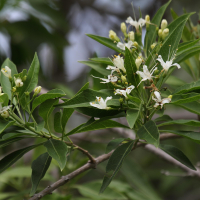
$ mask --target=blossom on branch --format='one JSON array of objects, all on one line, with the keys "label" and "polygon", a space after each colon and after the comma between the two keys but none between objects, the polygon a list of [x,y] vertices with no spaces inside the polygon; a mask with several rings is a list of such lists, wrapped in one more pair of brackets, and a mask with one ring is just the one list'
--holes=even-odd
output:
[{"label": "blossom on branch", "polygon": [[112,73],[115,71],[120,72],[121,69],[125,74],[126,72],[126,70],[124,66],[124,60],[122,56],[121,58],[118,54],[118,56],[115,56],[115,57],[112,62],[113,62],[114,66],[112,66],[108,65],[106,69],[110,69],[112,70],[111,74]]},{"label": "blossom on branch", "polygon": [[125,50],[125,47],[129,48],[127,49],[131,49],[131,47],[135,47],[134,48],[136,47],[134,46],[132,41],[128,41],[128,43],[124,43],[120,42],[117,43],[117,47],[123,50]]},{"label": "blossom on branch", "polygon": [[107,97],[104,102],[104,99],[101,97],[96,97],[96,98],[95,102],[90,102],[90,105],[97,108],[102,109],[109,109],[109,106],[108,108],[106,104],[107,102],[107,101],[112,99],[112,96],[108,97]]},{"label": "blossom on branch", "polygon": [[7,66],[4,67],[6,68],[2,68],[1,71],[4,75],[5,76],[9,78],[9,79],[12,78],[11,73],[11,69]]},{"label": "blossom on branch", "polygon": [[125,96],[123,97],[127,97],[126,93],[127,94],[130,94],[131,92],[131,91],[136,87],[132,85],[130,86],[124,90],[116,89],[114,93],[116,94],[114,95],[119,94]]},{"label": "blossom on branch", "polygon": [[92,75],[92,77],[97,78],[98,78],[103,81],[105,82],[99,82],[102,83],[106,83],[113,82],[117,82],[118,78],[118,77],[111,74],[112,75],[108,75],[108,79],[97,77],[96,77]]},{"label": "blossom on branch", "polygon": [[141,28],[148,22],[146,20],[141,18],[137,21],[135,21],[132,19],[133,18],[129,16],[126,21],[126,23],[128,23],[135,27],[137,31],[138,29],[139,31],[139,26]]},{"label": "blossom on branch", "polygon": [[152,95],[152,99],[156,102],[154,106],[155,107],[161,106],[161,110],[163,106],[163,105],[167,103],[170,103],[171,101],[172,96],[171,95],[167,98],[161,99],[161,96],[159,92],[157,91],[155,91],[154,94],[156,98],[155,99]]}]

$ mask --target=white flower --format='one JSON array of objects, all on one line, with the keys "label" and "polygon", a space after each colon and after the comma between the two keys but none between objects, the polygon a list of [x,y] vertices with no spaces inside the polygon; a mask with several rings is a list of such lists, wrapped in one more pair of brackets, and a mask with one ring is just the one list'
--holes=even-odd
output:
[{"label": "white flower", "polygon": [[0,103],[0,114],[4,113],[12,107],[12,105],[2,107],[2,103]]},{"label": "white flower", "polygon": [[11,69],[7,66],[4,67],[6,68],[2,68],[1,71],[6,77],[11,78],[12,78],[11,73]]},{"label": "white flower", "polygon": [[129,93],[136,87],[132,85],[127,88],[125,89],[127,90],[123,90],[117,89],[115,91],[115,95],[118,94],[125,96],[123,97],[127,97],[126,93],[127,94],[131,94]]},{"label": "white flower", "polygon": [[1,113],[1,115],[4,119],[5,118],[9,117],[9,112],[7,111],[5,111]]},{"label": "white flower", "polygon": [[103,81],[105,82],[99,82],[102,83],[106,83],[113,82],[117,82],[118,78],[118,77],[115,76],[111,74],[112,75],[108,75],[108,79],[100,78],[101,77],[96,77],[92,75],[92,77],[97,78],[98,78]]},{"label": "white flower", "polygon": [[126,21],[126,23],[129,23],[137,29],[135,30],[139,30],[139,27],[143,28],[141,27],[143,26],[148,22],[146,20],[141,18],[137,21],[135,21],[129,16]]},{"label": "white flower", "polygon": [[148,69],[146,65],[144,65],[143,68],[143,72],[139,71],[135,72],[138,74],[142,77],[142,79],[138,85],[141,85],[139,84],[143,81],[150,80],[152,80],[153,77],[155,77],[151,75],[153,74],[156,69],[157,71],[157,67],[154,66],[150,71]]},{"label": "white flower", "polygon": [[104,102],[104,99],[101,97],[96,97],[96,98],[95,102],[90,102],[90,105],[97,108],[102,109],[109,109],[109,106],[108,108],[106,104],[107,102],[107,101],[112,99],[112,96],[108,97],[107,97]]},{"label": "white flower", "polygon": [[139,55],[138,57],[135,61],[135,63],[138,70],[143,60],[142,59]]},{"label": "white flower", "polygon": [[161,99],[161,96],[159,92],[157,91],[155,91],[154,94],[156,98],[155,99],[152,95],[152,99],[156,102],[154,106],[155,107],[161,106],[161,108],[162,108],[164,104],[169,103],[171,102],[171,98],[167,98]]},{"label": "white flower", "polygon": [[36,95],[40,93],[42,88],[43,87],[39,86],[35,88],[34,91],[34,95]]},{"label": "white flower", "polygon": [[19,78],[15,78],[14,76],[14,79],[16,87],[22,87],[23,85],[22,79],[18,77]]},{"label": "white flower", "polygon": [[117,43],[117,47],[123,50],[125,50],[125,48],[126,46],[129,50],[131,47],[135,47],[134,46],[132,41],[128,41],[128,43],[123,43],[119,42]]},{"label": "white flower", "polygon": [[125,74],[126,72],[126,70],[124,66],[124,60],[122,56],[121,58],[118,54],[118,56],[115,56],[115,57],[112,62],[113,62],[114,66],[112,66],[108,65],[106,69],[110,69],[112,70],[111,74],[112,73],[115,71],[120,72],[121,69]]},{"label": "white flower", "polygon": [[181,68],[179,64],[177,63],[173,63],[173,61],[175,57],[176,56],[172,56],[172,59],[168,61],[164,62],[161,55],[159,55],[157,59],[160,63],[165,71],[167,72],[170,67],[173,66],[177,66],[178,70],[179,69]]}]

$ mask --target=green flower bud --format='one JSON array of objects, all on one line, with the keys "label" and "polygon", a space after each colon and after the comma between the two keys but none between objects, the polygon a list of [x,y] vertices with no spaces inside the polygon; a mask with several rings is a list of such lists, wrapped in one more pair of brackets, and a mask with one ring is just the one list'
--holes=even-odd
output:
[{"label": "green flower bud", "polygon": [[161,29],[164,30],[168,25],[168,23],[166,19],[163,19],[161,23]]},{"label": "green flower bud", "polygon": [[167,28],[165,28],[162,33],[162,39],[164,40],[169,34],[169,29]]},{"label": "green flower bud", "polygon": [[111,40],[119,42],[120,40],[117,35],[113,30],[110,30],[109,33],[109,37]]},{"label": "green flower bud", "polygon": [[24,76],[22,79],[23,83],[25,80],[26,82],[27,76]]},{"label": "green flower bud", "polygon": [[152,51],[153,50],[157,44],[158,43],[153,43],[151,46]]},{"label": "green flower bud", "polygon": [[129,40],[131,40],[133,43],[135,39],[135,33],[132,31],[131,30],[128,34]]},{"label": "green flower bud", "polygon": [[39,86],[35,88],[34,91],[34,95],[36,95],[40,93],[41,92],[41,88],[43,87]]},{"label": "green flower bud", "polygon": [[13,87],[12,90],[12,92],[16,92],[16,87]]},{"label": "green flower bud", "polygon": [[137,48],[138,47],[138,43],[136,41],[132,44]]},{"label": "green flower bud", "polygon": [[121,77],[122,83],[128,82],[127,81],[126,77],[122,75]]},{"label": "green flower bud", "polygon": [[122,104],[124,101],[124,99],[122,98],[119,99],[120,104]]},{"label": "green flower bud", "polygon": [[118,80],[118,84],[121,84],[121,80]]},{"label": "green flower bud", "polygon": [[25,92],[25,95],[28,96],[29,96],[30,93],[29,92]]},{"label": "green flower bud", "polygon": [[1,114],[2,117],[4,118],[8,118],[9,117],[9,113],[6,109],[6,111],[3,111]]},{"label": "green flower bud", "polygon": [[161,39],[162,35],[162,30],[160,28],[158,31],[158,35]]},{"label": "green flower bud", "polygon": [[127,28],[125,23],[123,21],[121,24],[121,30],[125,37],[127,36]]}]

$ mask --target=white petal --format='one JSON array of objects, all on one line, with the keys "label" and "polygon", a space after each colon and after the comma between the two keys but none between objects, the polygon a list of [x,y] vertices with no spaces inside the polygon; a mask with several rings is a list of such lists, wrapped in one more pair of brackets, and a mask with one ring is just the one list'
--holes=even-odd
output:
[{"label": "white petal", "polygon": [[156,102],[154,106],[154,107],[158,107],[160,104]]},{"label": "white petal", "polygon": [[154,92],[154,93],[159,103],[160,101],[161,103],[161,96],[159,92],[157,91]]},{"label": "white petal", "polygon": [[145,25],[146,24],[146,20],[145,20],[141,18],[138,20],[139,27],[140,25],[141,27]]},{"label": "white petal", "polygon": [[118,42],[117,45],[117,47],[123,50],[125,50],[125,44],[124,44],[120,42]]},{"label": "white petal", "polygon": [[126,93],[128,94],[136,87],[132,85],[130,86],[126,89]]},{"label": "white petal", "polygon": [[164,69],[165,63],[163,60],[161,55],[160,54],[156,60],[158,60]]},{"label": "white petal", "polygon": [[162,101],[162,104],[170,103],[171,101],[171,99],[169,98],[166,98],[162,99],[161,103]]},{"label": "white petal", "polygon": [[175,63],[171,65],[176,66],[177,66],[178,70],[179,69],[182,67],[177,63]]}]

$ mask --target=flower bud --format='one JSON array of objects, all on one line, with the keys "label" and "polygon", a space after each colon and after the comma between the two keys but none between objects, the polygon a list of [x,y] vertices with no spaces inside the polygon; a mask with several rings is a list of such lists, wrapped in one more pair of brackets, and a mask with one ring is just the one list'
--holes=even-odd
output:
[{"label": "flower bud", "polygon": [[168,98],[172,99],[172,95],[169,95]]},{"label": "flower bud", "polygon": [[147,15],[145,17],[146,22],[150,22],[150,17],[151,16]]},{"label": "flower bud", "polygon": [[28,96],[29,96],[30,93],[29,92],[25,92],[25,95]]},{"label": "flower bud", "polygon": [[122,83],[128,82],[127,81],[126,77],[122,75],[121,77]]},{"label": "flower bud", "polygon": [[131,30],[128,34],[129,40],[134,42],[135,38],[135,33],[132,31]]},{"label": "flower bud", "polygon": [[3,111],[1,114],[2,117],[4,118],[8,118],[9,117],[9,113],[6,109],[6,111]]},{"label": "flower bud", "polygon": [[126,85],[128,85],[128,82],[125,82]]},{"label": "flower bud", "polygon": [[161,23],[161,29],[164,30],[168,25],[168,23],[166,19],[163,19]]},{"label": "flower bud", "polygon": [[6,68],[2,68],[1,71],[4,75],[5,76],[9,78],[9,80],[12,80],[11,71],[11,69],[7,66],[4,67]]},{"label": "flower bud", "polygon": [[158,35],[161,39],[162,36],[162,32],[163,33],[161,29],[159,29],[158,31]]},{"label": "flower bud", "polygon": [[122,104],[124,101],[124,99],[122,98],[119,99],[120,104]]},{"label": "flower bud", "polygon": [[120,40],[117,35],[113,30],[110,30],[109,33],[109,38],[114,41],[118,41],[119,43]]},{"label": "flower bud", "polygon": [[162,36],[163,41],[169,34],[169,29],[167,28],[166,27],[163,31]]},{"label": "flower bud", "polygon": [[22,79],[23,82],[26,81],[27,77],[26,74]]},{"label": "flower bud", "polygon": [[142,58],[140,56],[136,59],[135,63],[138,70],[142,62]]},{"label": "flower bud", "polygon": [[43,87],[39,86],[35,88],[34,91],[34,95],[36,95],[40,93],[41,92],[41,88]]},{"label": "flower bud", "polygon": [[121,80],[118,80],[118,84],[121,84]]},{"label": "flower bud", "polygon": [[153,43],[151,46],[152,51],[153,50],[157,44],[158,43]]},{"label": "flower bud", "polygon": [[125,23],[123,21],[121,24],[121,30],[125,37],[127,36],[127,28]]},{"label": "flower bud", "polygon": [[158,69],[154,71],[154,75],[158,75],[159,74],[159,70]]},{"label": "flower bud", "polygon": [[138,47],[138,43],[136,42],[134,42],[133,45],[137,48]]},{"label": "flower bud", "polygon": [[16,87],[13,87],[12,90],[12,92],[16,92]]}]

